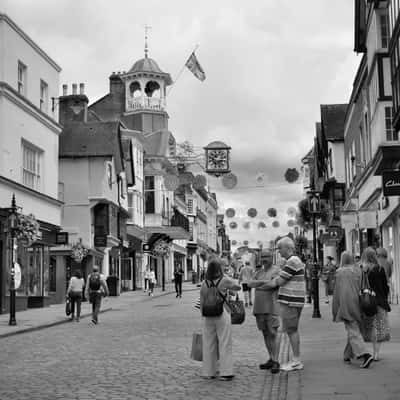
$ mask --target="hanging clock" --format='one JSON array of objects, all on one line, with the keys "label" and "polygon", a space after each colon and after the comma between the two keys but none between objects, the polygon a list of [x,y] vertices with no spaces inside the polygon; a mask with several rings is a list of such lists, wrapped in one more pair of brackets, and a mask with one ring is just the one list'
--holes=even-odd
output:
[{"label": "hanging clock", "polygon": [[220,175],[229,173],[230,171],[229,161],[230,151],[231,147],[220,141],[215,141],[204,147],[206,164],[205,167],[206,173],[219,177]]}]

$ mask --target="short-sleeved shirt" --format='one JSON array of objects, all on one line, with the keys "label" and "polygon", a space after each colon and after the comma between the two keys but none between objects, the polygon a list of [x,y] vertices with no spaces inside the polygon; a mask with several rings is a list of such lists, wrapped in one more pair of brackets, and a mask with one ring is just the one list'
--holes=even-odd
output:
[{"label": "short-sleeved shirt", "polygon": [[[278,292],[278,288],[274,290],[263,290],[256,288],[255,291],[253,311],[253,315],[262,314],[270,314],[279,315]],[[270,280],[278,276],[280,271],[279,267],[275,266],[271,266],[267,271],[263,268],[256,271],[253,277],[253,280]]]}]

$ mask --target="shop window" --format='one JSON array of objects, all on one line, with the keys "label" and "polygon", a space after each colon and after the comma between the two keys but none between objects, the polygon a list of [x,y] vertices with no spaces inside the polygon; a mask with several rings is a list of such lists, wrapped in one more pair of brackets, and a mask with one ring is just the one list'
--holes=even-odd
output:
[{"label": "shop window", "polygon": [[28,249],[28,296],[47,296],[49,289],[49,254],[48,247],[42,246],[35,246]]},{"label": "shop window", "polygon": [[49,266],[49,291],[52,292],[56,292],[56,257],[50,257]]}]

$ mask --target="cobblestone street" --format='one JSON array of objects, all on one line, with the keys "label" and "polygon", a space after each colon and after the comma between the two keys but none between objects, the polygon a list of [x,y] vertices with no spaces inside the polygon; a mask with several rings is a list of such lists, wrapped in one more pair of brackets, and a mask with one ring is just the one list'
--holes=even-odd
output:
[{"label": "cobblestone street", "polygon": [[146,298],[143,302],[130,305],[124,304],[119,310],[101,314],[99,326],[92,326],[86,318],[79,323],[70,323],[38,331],[0,339],[0,351],[2,362],[0,368],[0,399],[7,399],[171,399],[260,399],[268,399],[272,395],[271,374],[258,370],[258,363],[265,361],[266,357],[261,336],[256,328],[254,318],[249,314],[244,325],[234,328],[235,373],[237,378],[232,382],[206,381],[200,377],[200,363],[189,358],[193,330],[200,328],[200,315],[193,305],[197,295],[197,291],[185,293],[183,299],[176,299],[174,294],[152,299]]}]

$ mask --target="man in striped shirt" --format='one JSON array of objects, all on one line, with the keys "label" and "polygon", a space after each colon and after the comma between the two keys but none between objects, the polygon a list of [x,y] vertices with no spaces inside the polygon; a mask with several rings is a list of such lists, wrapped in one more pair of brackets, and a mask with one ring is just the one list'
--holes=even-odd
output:
[{"label": "man in striped shirt", "polygon": [[282,331],[287,333],[289,338],[293,353],[293,360],[282,366],[281,369],[287,371],[298,370],[303,369],[304,366],[300,359],[300,336],[298,330],[299,322],[305,299],[304,265],[299,258],[295,254],[295,246],[293,240],[288,237],[284,237],[277,242],[279,254],[286,260],[281,269],[279,276],[264,284],[263,288],[273,289],[279,286],[278,299],[280,306],[280,314],[282,321]]}]

